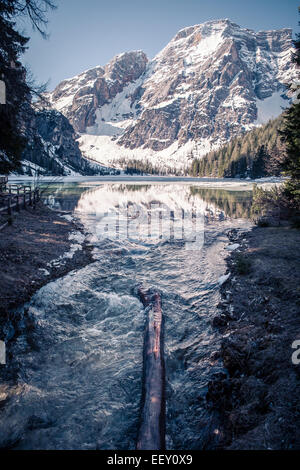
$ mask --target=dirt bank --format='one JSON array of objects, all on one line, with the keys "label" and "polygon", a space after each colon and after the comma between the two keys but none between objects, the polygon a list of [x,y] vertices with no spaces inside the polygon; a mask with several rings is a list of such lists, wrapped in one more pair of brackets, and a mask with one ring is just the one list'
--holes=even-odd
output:
[{"label": "dirt bank", "polygon": [[9,363],[10,355],[10,344],[20,333],[29,331],[33,325],[25,312],[21,312],[18,308],[28,301],[37,290],[50,281],[64,275],[70,271],[84,266],[92,262],[91,247],[85,242],[83,227],[77,221],[67,220],[57,213],[39,203],[35,209],[27,208],[14,217],[12,225],[5,227],[0,233],[0,270],[1,274],[0,293],[1,302],[0,307],[0,340],[5,340],[7,347],[7,366],[0,366],[0,379],[14,379],[16,372],[16,367],[10,367]]},{"label": "dirt bank", "polygon": [[230,449],[300,449],[300,365],[292,364],[292,343],[300,337],[300,231],[289,227],[257,227],[245,235],[233,230],[228,233],[230,243],[240,245],[227,259],[228,270],[231,274],[230,278],[221,288],[222,300],[219,305],[219,313],[213,322],[223,336],[221,348],[219,354],[225,367],[225,373],[218,374],[209,384],[207,396],[208,405],[218,411],[220,420],[219,438],[219,447]]}]

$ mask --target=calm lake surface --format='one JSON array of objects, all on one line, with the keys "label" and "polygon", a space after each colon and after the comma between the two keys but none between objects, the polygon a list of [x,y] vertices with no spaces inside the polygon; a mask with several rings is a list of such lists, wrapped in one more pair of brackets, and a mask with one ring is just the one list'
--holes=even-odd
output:
[{"label": "calm lake surface", "polygon": [[0,428],[0,441],[13,443],[15,449],[134,449],[139,423],[142,377],[142,352],[144,335],[145,313],[136,293],[139,285],[155,288],[161,293],[164,319],[164,335],[166,378],[166,444],[168,449],[202,449],[208,446],[207,437],[213,422],[204,405],[208,382],[214,373],[221,370],[221,365],[211,357],[219,347],[220,335],[210,326],[219,298],[218,279],[225,271],[225,247],[228,242],[226,231],[232,228],[247,229],[250,225],[248,219],[251,203],[251,191],[216,188],[178,181],[164,182],[109,181],[82,181],[78,183],[50,183],[44,193],[44,202],[54,209],[69,212],[84,224],[95,258],[93,263],[43,287],[31,300],[29,310],[36,324],[34,350],[21,337],[17,340],[14,353],[21,365],[18,390],[2,412]]}]

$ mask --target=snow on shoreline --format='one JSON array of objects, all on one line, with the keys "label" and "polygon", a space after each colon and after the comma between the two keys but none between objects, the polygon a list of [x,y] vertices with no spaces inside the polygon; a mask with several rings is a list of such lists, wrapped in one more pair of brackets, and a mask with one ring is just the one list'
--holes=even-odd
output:
[{"label": "snow on shoreline", "polygon": [[[83,184],[111,183],[138,184],[144,184],[150,182],[154,184],[157,183],[175,183],[190,184],[207,187],[216,188],[227,188],[231,190],[252,190],[254,184],[265,187],[271,186],[275,184],[282,184],[285,180],[285,178],[277,177],[271,177],[261,178],[253,180],[249,179],[238,179],[205,177],[201,178],[194,177],[172,176],[155,176],[151,175],[147,176],[137,176],[117,175],[115,176],[111,175],[109,176],[67,176],[59,178],[59,180],[52,176],[42,178],[40,183],[76,183]],[[26,176],[22,175],[18,176],[12,175],[14,176],[9,176],[9,182],[33,182],[35,177]]]},{"label": "snow on shoreline", "polygon": [[85,239],[85,235],[82,232],[78,231],[74,231],[69,234],[68,240],[76,242],[75,243],[71,243],[69,250],[65,252],[58,258],[52,260],[48,263],[47,264],[48,267],[53,268],[57,268],[64,265],[67,259],[72,259],[77,250],[78,251],[82,250],[82,243],[83,245]]}]

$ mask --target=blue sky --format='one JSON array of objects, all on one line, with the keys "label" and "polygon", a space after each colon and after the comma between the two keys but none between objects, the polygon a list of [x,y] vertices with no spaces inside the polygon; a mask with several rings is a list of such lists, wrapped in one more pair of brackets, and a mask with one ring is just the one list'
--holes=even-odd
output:
[{"label": "blue sky", "polygon": [[151,58],[164,47],[179,29],[213,19],[228,18],[239,25],[256,30],[265,30],[285,28],[292,28],[294,33],[299,32],[297,11],[300,0],[139,0],[57,0],[58,9],[49,14],[48,32],[51,38],[44,40],[24,22],[19,26],[31,37],[29,49],[23,57],[23,63],[28,65],[38,82],[46,82],[50,80],[49,89],[53,89],[61,80],[68,78],[96,65],[104,65],[115,55],[121,52],[141,49]]}]

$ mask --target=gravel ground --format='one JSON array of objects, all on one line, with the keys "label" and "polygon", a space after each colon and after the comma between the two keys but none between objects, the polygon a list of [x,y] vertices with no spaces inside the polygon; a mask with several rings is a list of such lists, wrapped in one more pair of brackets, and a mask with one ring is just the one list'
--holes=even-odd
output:
[{"label": "gravel ground", "polygon": [[224,372],[217,375],[209,384],[207,396],[207,404],[219,412],[220,428],[216,431],[219,438],[218,447],[225,449],[300,449],[300,365],[292,363],[292,343],[300,337],[300,231],[287,226],[255,228],[247,234],[241,234],[234,229],[227,234],[231,244],[240,244],[227,259],[229,278],[221,287],[222,300],[218,306],[219,314],[213,319],[213,325],[218,328],[223,337],[221,348],[217,355],[224,365]]}]

